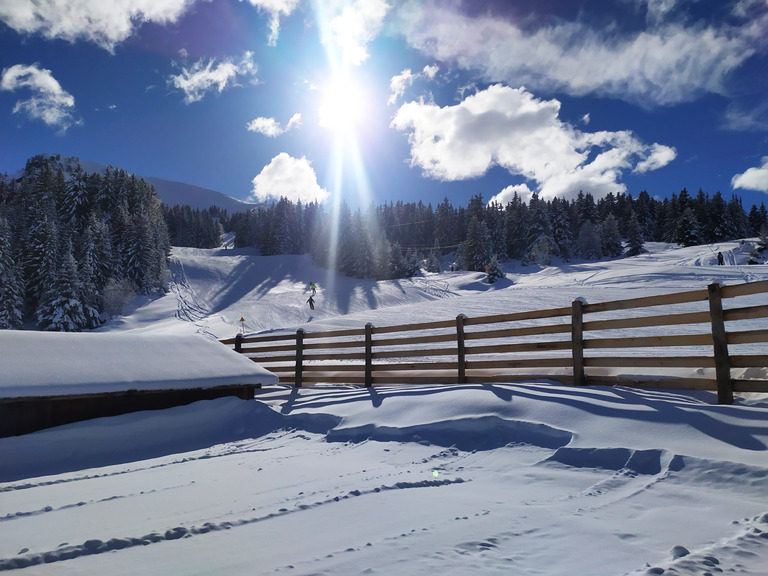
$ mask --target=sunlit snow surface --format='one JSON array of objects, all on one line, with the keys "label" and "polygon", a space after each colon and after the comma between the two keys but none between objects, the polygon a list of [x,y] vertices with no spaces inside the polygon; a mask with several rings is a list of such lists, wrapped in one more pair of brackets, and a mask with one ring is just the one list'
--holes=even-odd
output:
[{"label": "sunlit snow surface", "polygon": [[[714,394],[615,387],[571,388],[532,382],[512,385],[337,387],[303,389],[269,386],[258,392],[256,401],[222,399],[166,410],[94,420],[0,441],[0,569],[20,568],[19,574],[399,574],[621,575],[626,574],[768,574],[768,397],[757,395],[740,396],[735,406],[716,406]],[[579,295],[593,302],[703,288],[714,280],[729,285],[768,278],[768,266],[714,266],[718,249],[737,265],[747,256],[739,242],[679,250],[662,244],[638,258],[538,270],[507,266],[508,279],[490,288],[479,274],[461,272],[381,283],[329,277],[306,258],[260,258],[245,251],[174,249],[173,290],[104,328],[112,334],[202,334],[218,338],[233,336],[244,316],[246,331],[322,329],[449,319],[462,312],[470,316],[568,305]],[[318,283],[317,309],[311,314],[305,302],[309,281]]]}]

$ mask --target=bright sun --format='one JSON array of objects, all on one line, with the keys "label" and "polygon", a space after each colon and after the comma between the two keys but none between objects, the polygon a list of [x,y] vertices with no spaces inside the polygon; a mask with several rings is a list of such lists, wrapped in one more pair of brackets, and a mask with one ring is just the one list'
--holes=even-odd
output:
[{"label": "bright sun", "polygon": [[354,129],[364,119],[366,106],[365,93],[360,84],[346,74],[339,74],[325,86],[322,92],[322,102],[319,109],[320,125],[335,131],[342,131]]}]

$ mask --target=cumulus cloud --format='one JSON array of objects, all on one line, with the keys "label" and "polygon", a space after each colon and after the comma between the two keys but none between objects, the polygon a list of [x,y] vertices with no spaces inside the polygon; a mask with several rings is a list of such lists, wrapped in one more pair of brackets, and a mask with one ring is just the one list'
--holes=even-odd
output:
[{"label": "cumulus cloud", "polygon": [[367,44],[376,38],[380,32],[385,18],[390,8],[389,4],[384,0],[328,0],[322,3],[324,12],[321,16],[321,38],[323,43],[332,53],[337,54],[341,65],[360,66],[368,57]]},{"label": "cumulus cloud", "polygon": [[252,199],[256,201],[265,201],[271,198],[275,199],[286,198],[294,202],[300,201],[304,203],[315,202],[324,202],[330,194],[326,190],[318,185],[316,174],[309,161],[303,156],[298,159],[291,156],[286,153],[279,153],[252,181]]},{"label": "cumulus cloud", "polygon": [[171,86],[185,93],[185,103],[189,104],[201,100],[210,91],[214,89],[221,93],[228,85],[236,85],[239,77],[252,77],[252,81],[256,81],[255,76],[257,69],[253,61],[253,53],[247,51],[239,62],[228,59],[217,64],[213,58],[206,62],[202,59],[197,61],[189,68],[183,67],[180,74],[170,76],[168,81]]},{"label": "cumulus cloud", "polygon": [[499,193],[490,199],[489,204],[493,203],[497,203],[503,206],[513,200],[515,193],[523,202],[528,202],[534,192],[524,183],[520,184],[512,185],[506,187]]},{"label": "cumulus cloud", "polygon": [[758,167],[754,167],[750,168],[743,173],[735,175],[732,179],[731,184],[734,189],[740,188],[747,190],[753,190],[768,193],[768,156],[762,158],[762,165]]},{"label": "cumulus cloud", "polygon": [[409,102],[400,107],[392,122],[392,127],[408,134],[412,165],[420,168],[427,176],[446,181],[461,180],[483,176],[493,166],[500,166],[510,173],[536,183],[538,191],[544,198],[573,196],[580,190],[588,191],[597,197],[613,192],[623,192],[627,188],[619,181],[623,172],[630,170],[647,171],[662,167],[674,159],[675,149],[658,144],[646,145],[628,131],[585,133],[559,119],[560,101],[537,99],[524,88],[515,89],[501,85],[493,85],[468,97],[457,105],[443,107],[423,102]]},{"label": "cumulus cloud", "polygon": [[677,154],[675,149],[667,146],[654,143],[651,147],[647,157],[639,162],[637,164],[633,170],[634,173],[643,173],[655,170],[665,166],[674,160]]},{"label": "cumulus cloud", "polygon": [[388,104],[395,104],[399,98],[403,96],[408,88],[417,80],[421,78],[425,78],[429,80],[433,80],[440,68],[436,65],[429,65],[424,67],[421,73],[413,74],[410,69],[406,69],[391,79],[390,84],[391,94],[388,100]]},{"label": "cumulus cloud", "polygon": [[439,66],[435,65],[428,65],[424,67],[422,72],[424,76],[430,79],[434,79],[436,75],[439,70]]},{"label": "cumulus cloud", "polygon": [[300,0],[246,0],[252,5],[266,12],[270,15],[270,33],[268,39],[268,46],[275,46],[279,35],[280,21],[280,16],[289,16],[293,12],[300,2]]},{"label": "cumulus cloud", "polygon": [[27,89],[32,93],[28,99],[18,101],[13,108],[13,113],[26,114],[29,118],[42,121],[49,126],[64,132],[71,126],[82,123],[75,116],[75,101],[73,96],[61,87],[59,83],[53,76],[50,70],[42,68],[37,64],[29,65],[18,64],[3,70],[0,82],[0,90],[13,91],[20,89]]},{"label": "cumulus cloud", "polygon": [[414,80],[414,76],[410,69],[405,69],[400,74],[393,77],[390,82],[391,95],[388,100],[388,104],[393,104],[396,102],[397,98],[403,95],[406,89],[412,85]]},{"label": "cumulus cloud", "polygon": [[132,35],[135,29],[144,22],[152,22],[160,24],[174,23],[196,0],[123,0],[119,1],[91,0],[54,0],[16,1],[12,0],[0,2],[0,20],[19,33],[34,34],[38,33],[49,39],[61,39],[73,42],[79,40],[90,41],[110,51],[114,50],[115,45]]},{"label": "cumulus cloud", "polygon": [[274,118],[258,117],[247,124],[247,129],[264,135],[270,137],[276,137],[283,134],[296,127],[301,125],[301,113],[295,113],[284,128]]},{"label": "cumulus cloud", "polygon": [[439,61],[452,62],[462,68],[482,71],[486,80],[519,86],[523,84],[535,90],[561,91],[578,96],[592,94],[622,98],[646,106],[665,105],[689,101],[706,92],[726,94],[729,74],[754,54],[758,46],[765,45],[765,31],[768,27],[768,7],[764,4],[739,26],[718,22],[708,24],[690,24],[661,17],[673,9],[674,2],[660,0],[647,2],[649,24],[642,30],[621,31],[611,26],[592,27],[585,20],[557,21],[545,19],[546,25],[537,26],[481,11],[468,15],[460,12],[461,3],[413,0],[404,3],[399,12],[399,25],[409,44]]}]

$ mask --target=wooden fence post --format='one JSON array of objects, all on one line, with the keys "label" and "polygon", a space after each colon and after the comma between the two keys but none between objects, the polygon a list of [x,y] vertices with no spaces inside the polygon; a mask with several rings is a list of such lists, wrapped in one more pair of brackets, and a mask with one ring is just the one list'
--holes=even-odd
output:
[{"label": "wooden fence post", "polygon": [[583,329],[583,307],[584,301],[581,299],[577,299],[572,302],[571,334],[573,369],[573,381],[574,385],[586,385],[586,377],[584,367],[584,352]]},{"label": "wooden fence post", "polygon": [[296,354],[295,377],[294,383],[296,387],[302,387],[303,367],[303,346],[304,330],[300,328],[297,330],[296,339]]},{"label": "wooden fence post", "polygon": [[241,333],[237,333],[235,337],[234,350],[239,353],[242,353],[242,345],[244,338],[243,334]]},{"label": "wooden fence post", "polygon": [[711,322],[718,397],[718,404],[733,404],[733,394],[730,370],[730,365],[722,305],[721,286],[716,283],[708,285],[708,293]]},{"label": "wooden fence post", "polygon": [[456,319],[457,337],[457,364],[458,368],[457,381],[458,384],[462,384],[466,383],[465,362],[465,348],[464,325],[466,318],[465,314],[459,314]]},{"label": "wooden fence post", "polygon": [[365,325],[365,386],[368,387],[372,386],[372,340],[373,326],[370,322]]}]

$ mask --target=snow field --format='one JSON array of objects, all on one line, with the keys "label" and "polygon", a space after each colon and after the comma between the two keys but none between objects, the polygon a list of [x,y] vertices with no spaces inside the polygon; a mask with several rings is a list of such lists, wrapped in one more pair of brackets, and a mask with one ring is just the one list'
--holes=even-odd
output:
[{"label": "snow field", "polygon": [[[714,393],[605,387],[567,388],[542,382],[452,386],[262,388],[253,402],[227,398],[175,408],[83,422],[0,441],[0,569],[26,575],[137,574],[279,574],[302,575],[399,574],[642,575],[653,574],[698,575],[724,573],[765,576],[768,561],[768,402],[764,394],[741,395],[734,406],[716,406]],[[146,302],[101,330],[112,334],[161,335],[201,333],[213,339],[233,336],[243,315],[248,332],[319,330],[450,319],[460,313],[475,316],[570,305],[577,296],[596,302],[703,288],[714,280],[729,284],[768,278],[768,266],[715,266],[710,247],[676,249],[661,244],[640,257],[539,269],[507,265],[507,282],[490,288],[477,273],[455,272],[386,283],[326,276],[305,258],[261,258],[245,251],[174,249],[173,286],[169,295]],[[742,254],[739,242],[711,247],[738,262]],[[306,303],[308,282],[318,282],[317,308],[311,316]]]}]

